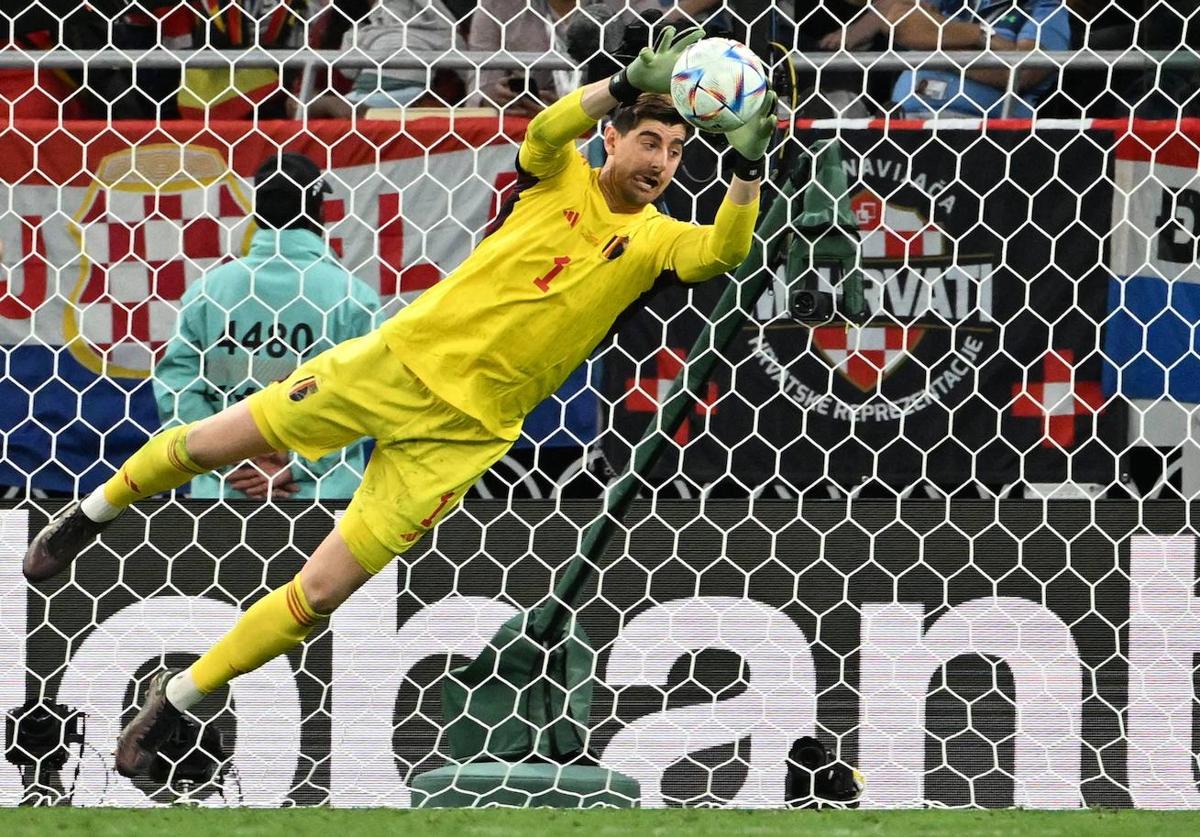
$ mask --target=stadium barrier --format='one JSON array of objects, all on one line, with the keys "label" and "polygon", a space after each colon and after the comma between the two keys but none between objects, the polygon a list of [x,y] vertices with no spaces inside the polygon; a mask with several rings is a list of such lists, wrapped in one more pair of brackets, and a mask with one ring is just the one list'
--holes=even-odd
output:
[{"label": "stadium barrier", "polygon": [[[699,519],[691,502],[635,503],[624,542],[579,615],[598,652],[591,747],[604,764],[640,781],[643,806],[712,804],[760,807],[783,805],[785,756],[792,740],[817,731],[869,777],[864,806],[1195,807],[1193,658],[1200,650],[1195,594],[1196,546],[1188,505],[1171,503],[909,502],[710,502]],[[477,652],[503,620],[538,601],[595,507],[593,502],[476,502],[450,516],[426,544],[370,581],[306,647],[239,679],[200,706],[232,751],[232,769],[195,794],[204,804],[409,805],[411,778],[441,765],[439,679]],[[121,521],[78,563],[72,578],[40,592],[10,577],[0,599],[0,688],[8,705],[51,699],[86,713],[86,738],[55,780],[75,805],[148,805],[164,799],[162,784],[118,777],[104,756],[131,706],[134,688],[164,660],[179,664],[199,654],[227,628],[236,612],[291,576],[332,524],[332,511],[297,503],[212,505],[192,502],[150,505]],[[42,518],[11,504],[0,516],[4,550],[17,557]],[[15,767],[0,764],[0,801],[15,805],[25,792]]]}]

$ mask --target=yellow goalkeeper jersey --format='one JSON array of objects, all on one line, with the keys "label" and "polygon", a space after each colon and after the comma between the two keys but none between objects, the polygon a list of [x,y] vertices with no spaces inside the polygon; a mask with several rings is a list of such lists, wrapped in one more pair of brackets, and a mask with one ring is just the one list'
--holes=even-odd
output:
[{"label": "yellow goalkeeper jersey", "polygon": [[661,274],[672,270],[682,281],[699,281],[735,268],[749,253],[758,201],[743,206],[724,201],[713,225],[700,226],[673,220],[649,206],[633,214],[611,212],[598,185],[599,170],[591,168],[573,141],[596,122],[582,109],[579,90],[548,108],[531,122],[519,153],[518,191],[506,206],[492,231],[459,267],[381,327],[390,348],[436,395],[473,417],[501,438],[517,439],[525,415],[560,386],[605,336],[620,313],[650,288]]}]

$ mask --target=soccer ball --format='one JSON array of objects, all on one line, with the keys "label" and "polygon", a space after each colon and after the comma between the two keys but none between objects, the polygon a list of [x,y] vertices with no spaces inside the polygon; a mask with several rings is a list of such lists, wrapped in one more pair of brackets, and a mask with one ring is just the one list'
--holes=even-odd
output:
[{"label": "soccer ball", "polygon": [[760,110],[768,90],[767,75],[762,63],[754,53],[743,44],[724,38],[709,38],[695,43],[686,49],[674,66],[671,87],[671,95],[675,107],[688,122],[699,129],[720,133],[728,132],[742,126]]}]

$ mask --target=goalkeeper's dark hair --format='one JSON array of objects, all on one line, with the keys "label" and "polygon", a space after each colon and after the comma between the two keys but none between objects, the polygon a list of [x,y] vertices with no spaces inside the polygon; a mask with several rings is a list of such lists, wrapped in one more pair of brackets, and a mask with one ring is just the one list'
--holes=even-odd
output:
[{"label": "goalkeeper's dark hair", "polygon": [[675,108],[669,96],[655,93],[641,93],[633,104],[618,107],[613,113],[611,123],[620,134],[624,135],[641,122],[647,120],[658,121],[668,125],[682,125],[685,129],[685,140],[691,136],[692,127]]}]

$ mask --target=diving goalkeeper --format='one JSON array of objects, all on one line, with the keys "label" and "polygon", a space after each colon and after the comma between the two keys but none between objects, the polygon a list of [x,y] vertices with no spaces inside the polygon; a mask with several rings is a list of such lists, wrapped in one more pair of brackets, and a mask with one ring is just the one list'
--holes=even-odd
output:
[{"label": "diving goalkeeper", "polygon": [[[107,483],[51,520],[30,545],[22,569],[35,582],[60,574],[129,504],[175,487],[206,471],[287,449],[314,460],[364,437],[374,437],[377,446],[346,514],[291,581],[250,606],[226,635],[186,670],[158,672],[150,681],[141,710],[119,735],[115,767],[126,777],[144,773],[158,748],[201,697],[295,647],[360,586],[433,527],[518,438],[524,417],[584,361],[621,313],[667,271],[685,282],[700,281],[737,267],[749,253],[757,214],[761,165],[776,122],[772,94],[757,117],[728,136],[735,152],[731,185],[712,225],[698,226],[663,217],[653,206],[676,172],[689,128],[665,94],[677,56],[702,33],[665,29],[659,41],[613,78],[586,86],[549,107],[531,122],[518,154],[519,185],[489,233],[459,268],[374,332],[332,348],[298,367],[291,376],[208,418],[159,433],[128,459]],[[607,162],[594,171],[573,142],[616,107],[604,137]]]}]

